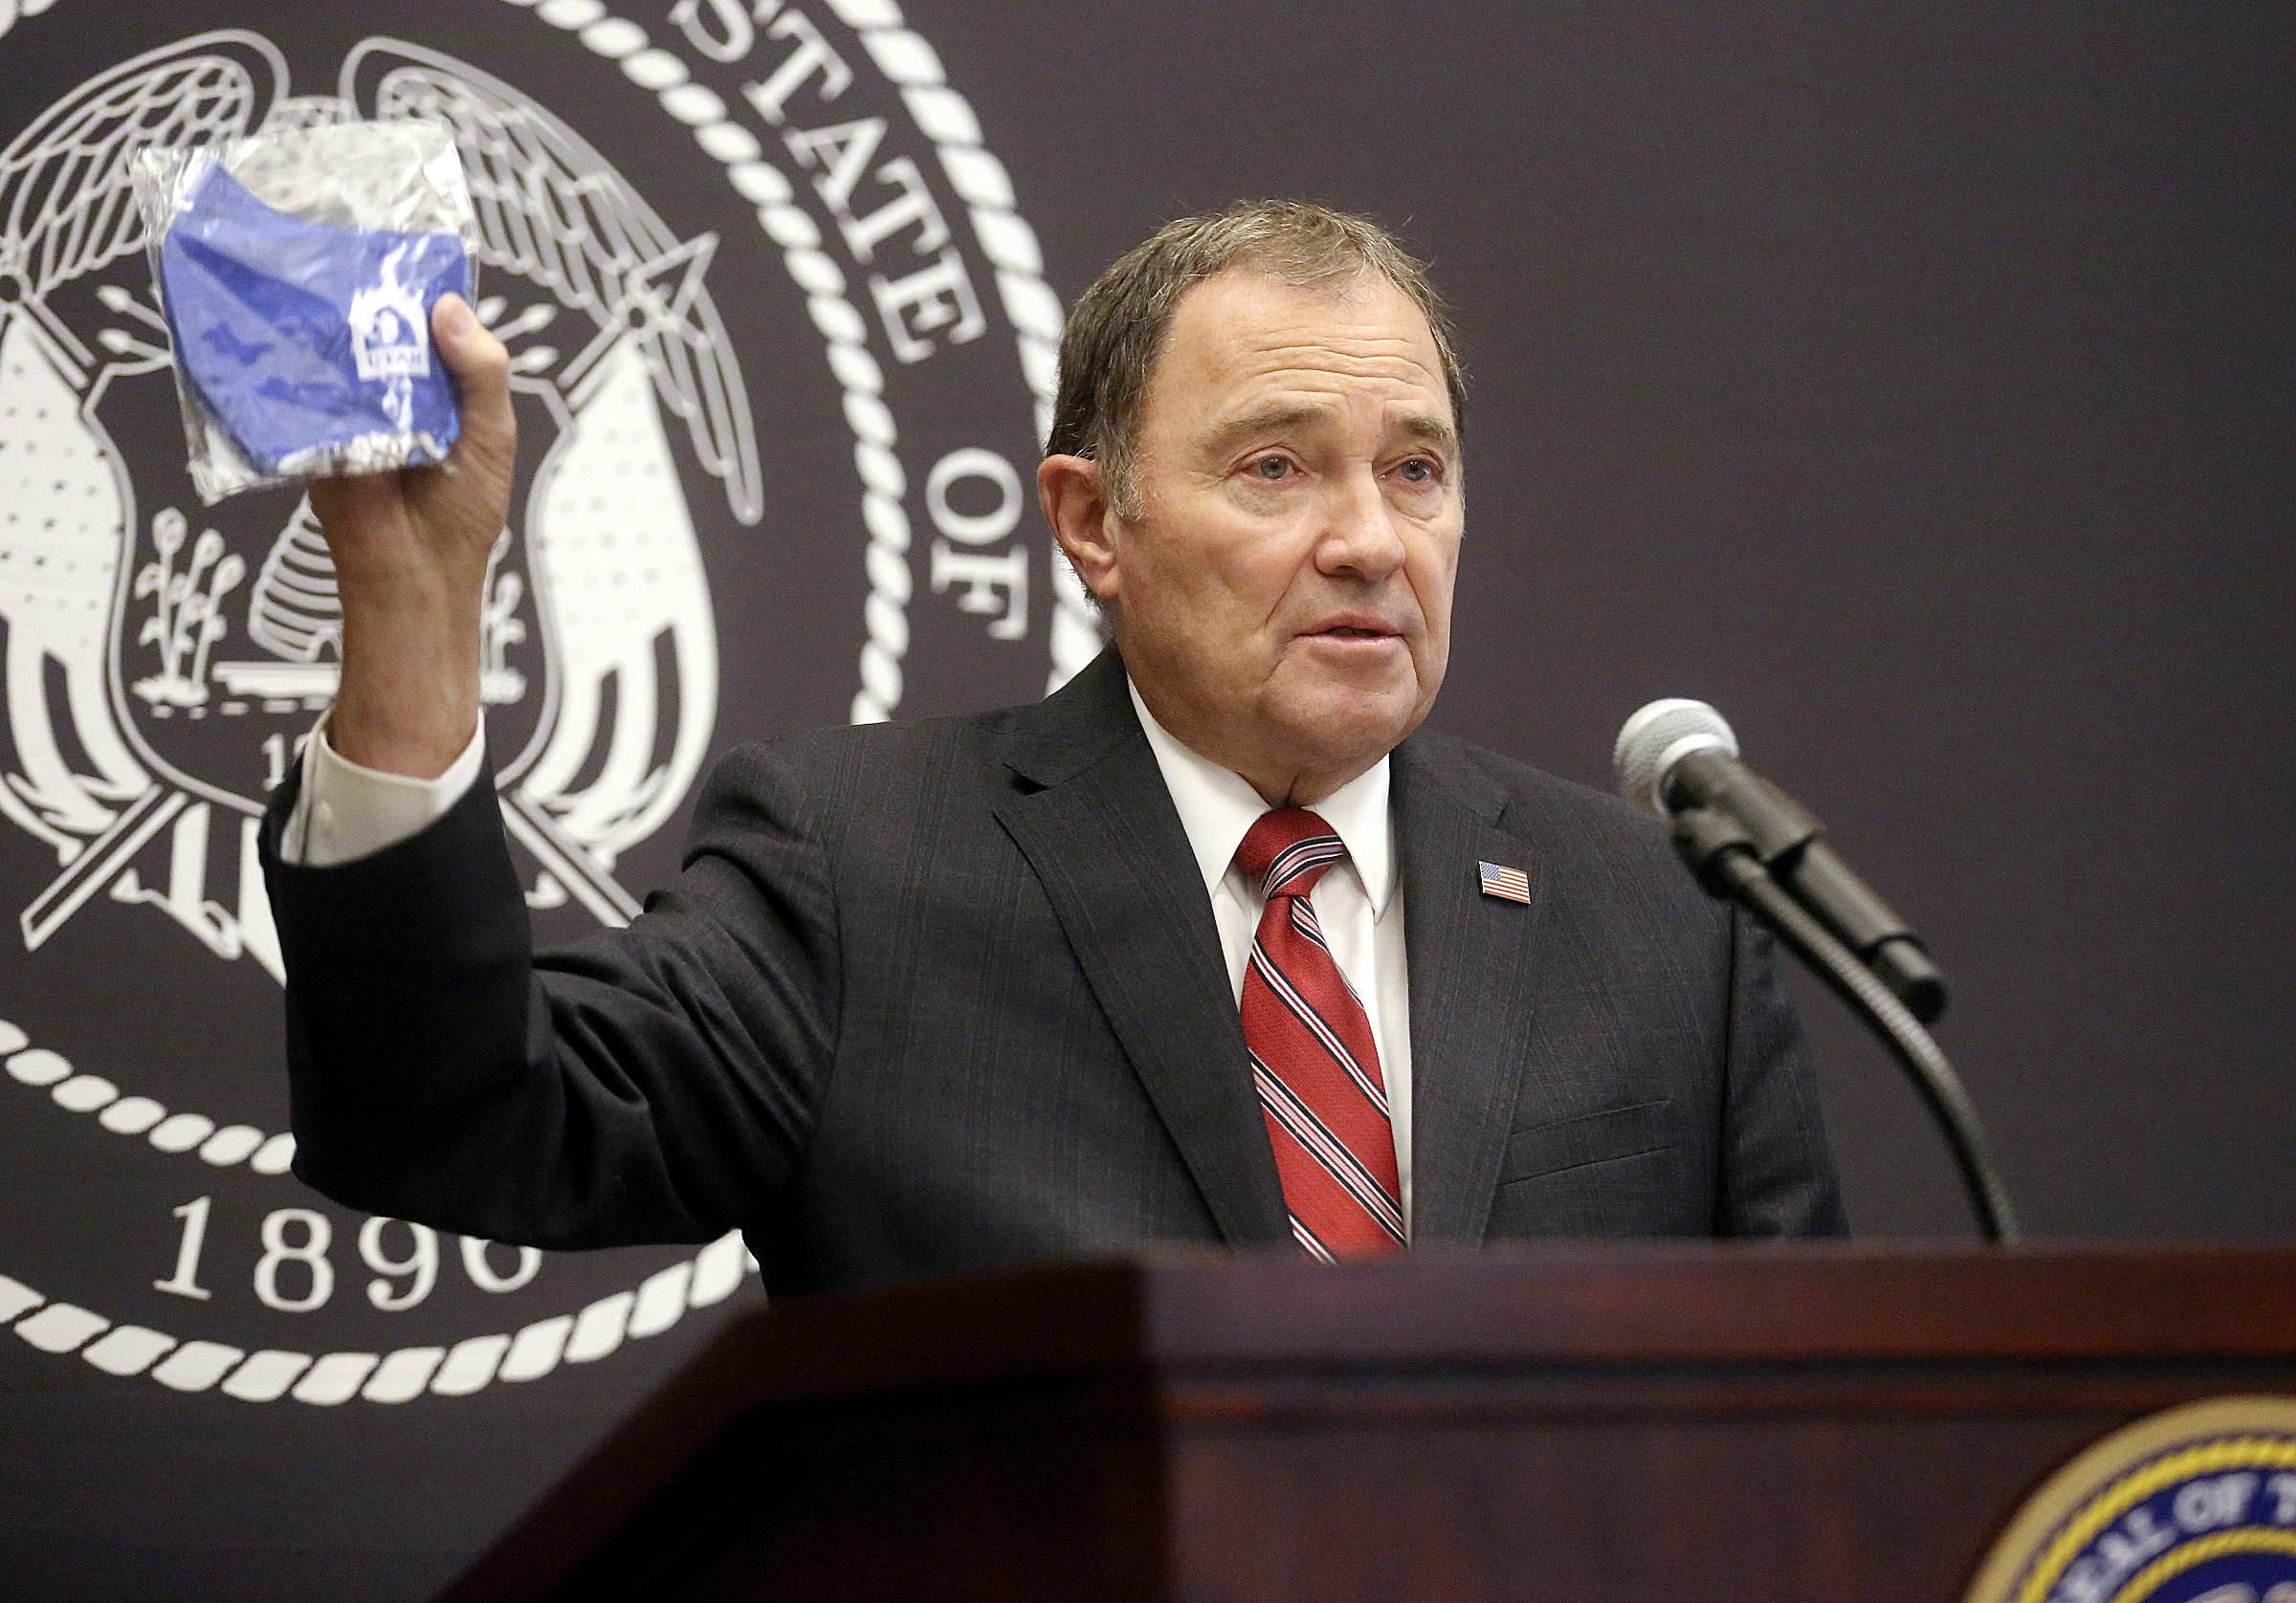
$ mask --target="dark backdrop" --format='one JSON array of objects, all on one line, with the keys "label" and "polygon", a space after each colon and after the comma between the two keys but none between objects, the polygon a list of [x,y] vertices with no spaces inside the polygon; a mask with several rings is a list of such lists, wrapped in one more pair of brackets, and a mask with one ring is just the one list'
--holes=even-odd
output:
[{"label": "dark backdrop", "polygon": [[[1655,694],[1701,695],[1730,714],[1752,758],[1823,814],[1843,852],[1913,920],[1957,984],[1941,1037],[1986,1110],[2033,1234],[2234,1240],[2296,1234],[2285,1151],[2296,1108],[2286,1059],[2296,909],[2279,819],[2290,787],[2291,243],[2291,13],[2282,5],[1544,4],[1503,6],[916,5],[910,8],[1006,165],[1062,301],[1160,219],[1247,194],[1303,194],[1376,214],[1409,234],[1458,305],[1471,378],[1468,536],[1443,727],[1600,785],[1619,721]],[[20,1345],[0,1349],[0,1587],[20,1597],[417,1598],[429,1592],[675,1356],[682,1332],[569,1377],[389,1413],[181,1399]],[[1936,1144],[1888,1065],[1814,988],[1806,996],[1856,1228],[1868,1235],[1959,1235],[1968,1224]],[[12,133],[77,67],[29,96],[26,69],[101,52],[102,8],[68,1],[0,40],[0,123]],[[851,694],[850,647],[842,647],[808,707]],[[408,30],[428,8],[375,6],[375,31]],[[238,20],[221,4],[176,31]],[[659,33],[667,6],[626,9]]]},{"label": "dark backdrop", "polygon": [[[1957,986],[1941,1036],[1989,1116],[2034,1234],[2250,1239],[2296,1233],[2296,1193],[2278,1155],[2295,1129],[2296,880],[2275,826],[2291,782],[2296,396],[2295,15],[2274,6],[1597,4],[1267,13],[1113,5],[977,17],[947,54],[1028,136],[1029,172],[1066,209],[1047,253],[1067,293],[1158,220],[1247,192],[1305,193],[1370,211],[1408,231],[1460,308],[1471,382],[1469,529],[1441,726],[1607,789],[1610,742],[1625,714],[1661,693],[1709,698],[1732,717],[1750,758],[1821,813],[1842,848],[1931,941]],[[1967,1218],[1911,1092],[1814,988],[1805,995],[1860,1232],[1958,1235]]]}]

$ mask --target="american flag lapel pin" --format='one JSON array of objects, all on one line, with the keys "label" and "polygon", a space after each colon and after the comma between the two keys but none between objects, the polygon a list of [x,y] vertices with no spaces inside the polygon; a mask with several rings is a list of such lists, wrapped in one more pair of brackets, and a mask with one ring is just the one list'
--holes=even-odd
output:
[{"label": "american flag lapel pin", "polygon": [[1520,868],[1478,861],[1480,888],[1485,895],[1527,905],[1530,901],[1530,889],[1526,872]]}]

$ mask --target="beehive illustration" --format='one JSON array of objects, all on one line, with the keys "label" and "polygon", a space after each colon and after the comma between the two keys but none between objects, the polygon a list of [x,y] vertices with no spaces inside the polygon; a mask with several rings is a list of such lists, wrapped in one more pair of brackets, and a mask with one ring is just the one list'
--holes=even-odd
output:
[{"label": "beehive illustration", "polygon": [[301,501],[265,557],[250,598],[248,634],[254,642],[288,661],[312,664],[327,652],[341,656],[342,612],[332,559],[307,497]]}]

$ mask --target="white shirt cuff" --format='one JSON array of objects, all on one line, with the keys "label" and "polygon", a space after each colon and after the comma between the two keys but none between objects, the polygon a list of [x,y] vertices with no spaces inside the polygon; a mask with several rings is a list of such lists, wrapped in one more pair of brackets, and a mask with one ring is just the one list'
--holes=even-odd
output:
[{"label": "white shirt cuff", "polygon": [[326,736],[327,715],[323,714],[302,746],[300,793],[281,833],[281,860],[304,867],[329,867],[356,861],[414,836],[453,807],[479,778],[484,758],[483,719],[460,757],[437,779],[424,780],[374,770],[347,760],[335,752]]}]

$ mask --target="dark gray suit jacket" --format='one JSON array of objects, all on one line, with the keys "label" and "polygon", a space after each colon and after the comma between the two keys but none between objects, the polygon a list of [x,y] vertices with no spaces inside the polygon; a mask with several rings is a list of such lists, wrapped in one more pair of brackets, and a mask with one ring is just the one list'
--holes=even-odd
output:
[{"label": "dark gray suit jacket", "polygon": [[[286,963],[297,1173],[346,1205],[496,1239],[555,1247],[709,1239],[739,1224],[779,1293],[1186,1241],[1288,1245],[1287,1217],[1209,906],[1180,822],[1111,652],[1048,702],[972,717],[799,735],[733,751],[706,785],[684,874],[631,927],[537,960],[489,783],[421,835],[355,864],[315,870],[266,860]],[[1698,890],[1655,823],[1613,801],[1445,736],[1419,734],[1394,754],[1393,797],[1407,929],[1414,1079],[1415,1241],[1422,1244],[1534,1237],[1838,1232],[1843,1217],[1799,1031],[1773,974],[1768,938]],[[1480,893],[1478,859],[1526,869],[1529,907]],[[274,803],[271,845],[293,793]]]}]

